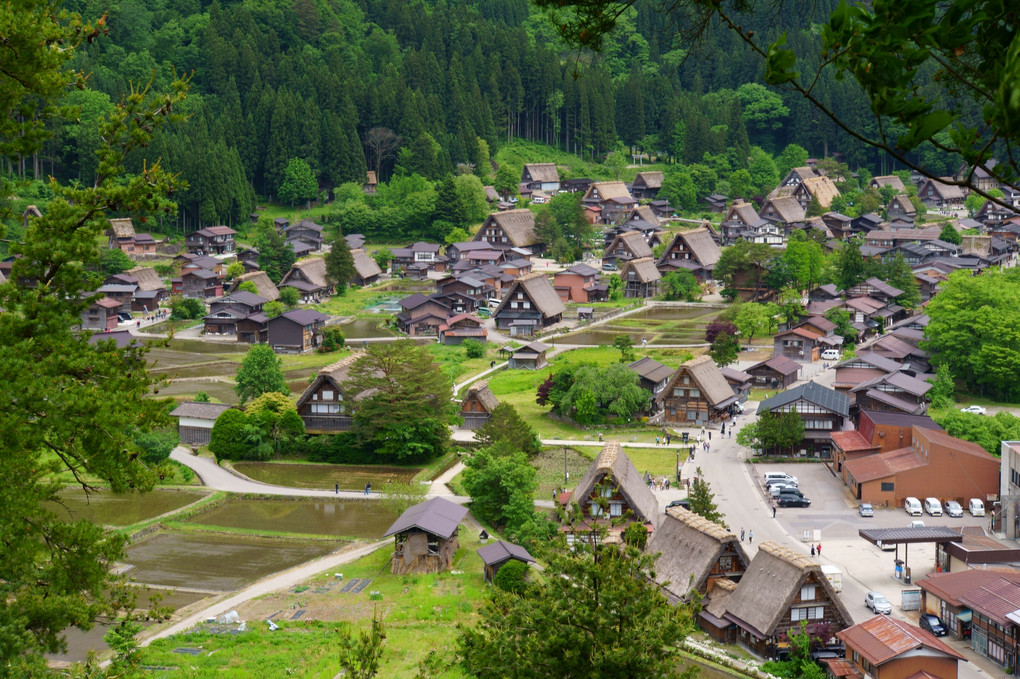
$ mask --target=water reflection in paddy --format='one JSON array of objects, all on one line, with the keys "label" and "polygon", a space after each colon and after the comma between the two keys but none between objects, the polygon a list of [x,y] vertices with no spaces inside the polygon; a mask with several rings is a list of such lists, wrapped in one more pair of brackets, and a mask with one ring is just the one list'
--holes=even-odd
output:
[{"label": "water reflection in paddy", "polygon": [[187,520],[191,523],[239,529],[376,539],[380,538],[397,517],[395,513],[386,510],[384,505],[377,501],[320,501],[288,499],[284,500],[231,500]]},{"label": "water reflection in paddy", "polygon": [[66,488],[59,492],[60,503],[47,503],[47,509],[54,512],[58,518],[70,521],[84,519],[101,525],[124,526],[146,520],[183,507],[207,495],[206,491],[194,490],[159,489],[145,494],[133,493],[117,494],[107,491],[92,492],[87,495],[79,488]]}]

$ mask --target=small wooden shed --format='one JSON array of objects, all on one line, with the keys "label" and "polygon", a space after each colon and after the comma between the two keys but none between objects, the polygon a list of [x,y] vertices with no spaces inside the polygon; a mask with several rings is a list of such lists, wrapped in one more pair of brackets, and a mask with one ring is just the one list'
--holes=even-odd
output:
[{"label": "small wooden shed", "polygon": [[467,508],[438,497],[411,507],[404,511],[384,535],[384,537],[395,536],[395,545],[391,573],[396,574],[441,572],[450,568],[455,553],[459,546],[457,536],[460,522],[468,512]]},{"label": "small wooden shed", "polygon": [[491,583],[502,566],[510,560],[516,560],[526,563],[534,563],[535,560],[526,549],[521,546],[512,543],[501,541],[497,541],[486,545],[476,550],[484,564],[484,575],[486,582]]},{"label": "small wooden shed", "polygon": [[489,388],[487,379],[473,383],[469,388],[462,402],[460,413],[464,420],[464,428],[472,430],[477,429],[483,425],[491,418],[492,412],[500,402]]}]

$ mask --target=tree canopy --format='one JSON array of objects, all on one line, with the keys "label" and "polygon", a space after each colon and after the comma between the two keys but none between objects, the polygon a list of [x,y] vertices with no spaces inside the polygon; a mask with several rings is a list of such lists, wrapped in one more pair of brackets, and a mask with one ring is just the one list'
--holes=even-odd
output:
[{"label": "tree canopy", "polygon": [[290,394],[282,370],[282,361],[270,346],[265,344],[255,344],[250,347],[238,369],[235,381],[235,391],[239,397],[242,405],[247,401],[259,397],[268,392],[278,392],[284,394]]}]

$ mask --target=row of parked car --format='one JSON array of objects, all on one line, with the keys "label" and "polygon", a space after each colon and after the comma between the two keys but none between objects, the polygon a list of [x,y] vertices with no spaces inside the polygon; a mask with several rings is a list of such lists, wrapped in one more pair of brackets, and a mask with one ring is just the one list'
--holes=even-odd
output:
[{"label": "row of parked car", "polygon": [[798,479],[794,476],[781,472],[765,472],[764,477],[764,486],[775,501],[778,507],[807,507],[811,505],[811,500],[804,496],[798,486]]},{"label": "row of parked car", "polygon": [[[951,517],[958,518],[963,516],[963,507],[956,500],[947,500],[944,507],[938,498],[929,497],[924,500],[923,505],[919,499],[914,497],[907,497],[904,501],[904,510],[911,516],[920,516],[924,513],[934,516],[942,517],[944,513]],[[968,510],[973,517],[984,516],[984,502],[977,498],[969,499]]]}]

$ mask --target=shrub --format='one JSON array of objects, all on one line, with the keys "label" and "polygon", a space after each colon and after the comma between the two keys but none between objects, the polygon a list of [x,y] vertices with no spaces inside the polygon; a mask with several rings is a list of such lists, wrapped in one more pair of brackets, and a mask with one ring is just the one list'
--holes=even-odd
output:
[{"label": "shrub", "polygon": [[522,594],[527,586],[527,579],[528,565],[515,559],[511,559],[500,568],[493,580],[493,584],[498,588],[504,591],[515,594]]},{"label": "shrub", "polygon": [[486,350],[485,344],[475,339],[468,338],[463,341],[463,346],[465,350],[465,354],[468,359],[481,358],[485,356]]},{"label": "shrub", "polygon": [[205,315],[206,309],[204,304],[201,300],[193,298],[184,298],[180,296],[175,296],[170,299],[171,315],[171,320],[179,320],[196,319]]},{"label": "shrub", "polygon": [[322,334],[322,340],[319,351],[325,353],[333,352],[344,348],[345,344],[345,337],[339,326],[328,326],[323,329]]}]

